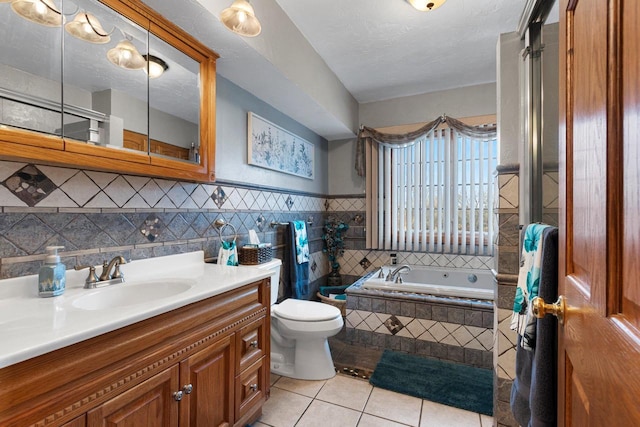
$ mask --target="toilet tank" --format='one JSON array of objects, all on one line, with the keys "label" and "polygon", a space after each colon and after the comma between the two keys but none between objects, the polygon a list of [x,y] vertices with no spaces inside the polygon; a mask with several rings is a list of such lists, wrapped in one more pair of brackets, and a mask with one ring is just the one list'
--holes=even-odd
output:
[{"label": "toilet tank", "polygon": [[280,272],[282,261],[279,259],[274,258],[271,261],[253,266],[251,267],[256,267],[260,269],[269,270],[274,272],[275,274],[271,276],[271,304],[275,304],[277,302],[279,289],[280,277]]}]

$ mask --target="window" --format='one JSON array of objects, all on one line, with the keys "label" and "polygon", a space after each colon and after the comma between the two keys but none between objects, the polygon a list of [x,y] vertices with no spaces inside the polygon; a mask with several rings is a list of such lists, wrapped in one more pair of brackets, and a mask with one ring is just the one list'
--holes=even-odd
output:
[{"label": "window", "polygon": [[367,170],[372,172],[367,179],[367,247],[375,249],[398,250],[460,254],[492,255],[494,236],[494,194],[493,179],[497,164],[497,141],[495,136],[486,139],[470,137],[444,124],[410,143],[398,145],[379,144],[370,140],[366,148]]}]

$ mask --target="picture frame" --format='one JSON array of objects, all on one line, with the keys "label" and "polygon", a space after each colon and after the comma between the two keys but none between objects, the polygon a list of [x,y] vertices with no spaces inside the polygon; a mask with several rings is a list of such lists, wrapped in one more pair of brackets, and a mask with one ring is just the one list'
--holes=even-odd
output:
[{"label": "picture frame", "polygon": [[312,180],[314,179],[314,162],[315,146],[308,141],[252,112],[248,112],[248,164]]}]

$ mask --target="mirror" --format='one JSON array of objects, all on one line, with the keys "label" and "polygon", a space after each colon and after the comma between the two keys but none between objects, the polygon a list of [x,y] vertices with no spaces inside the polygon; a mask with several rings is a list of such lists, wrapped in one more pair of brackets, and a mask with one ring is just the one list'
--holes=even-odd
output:
[{"label": "mirror", "polygon": [[157,36],[149,34],[150,76],[154,76],[152,66],[159,70],[164,69],[161,76],[149,79],[149,124],[151,145],[150,152],[155,155],[166,156],[199,163],[200,159],[199,123],[200,113],[200,84],[199,63],[161,40]]},{"label": "mirror", "polygon": [[[0,3],[0,13],[2,17],[2,25],[0,25],[0,69],[0,124],[20,129],[27,129],[51,135],[61,136],[61,124],[62,96],[60,83],[62,74],[61,55],[61,41],[59,28],[36,24],[28,21],[13,11],[10,3]],[[27,48],[30,54],[23,54]]]},{"label": "mirror", "polygon": [[[76,144],[81,143],[88,147],[104,147],[121,150],[123,159],[136,158],[135,162],[145,163],[140,154],[152,156],[147,164],[172,167],[162,159],[200,166],[198,174],[213,169],[202,158],[203,154],[212,152],[202,135],[212,135],[211,129],[202,129],[201,118],[212,103],[202,86],[214,84],[215,62],[217,55],[187,35],[177,33],[183,32],[147,8],[128,1],[97,0],[0,0],[0,10],[6,23],[0,29],[3,42],[0,51],[0,122],[3,128],[28,130],[62,137],[75,143],[75,152],[90,153]],[[15,12],[17,2],[31,7],[30,16],[48,15],[45,21],[35,22]],[[124,16],[115,9],[134,17],[137,23]],[[135,10],[126,9],[135,6]]]},{"label": "mirror", "polygon": [[[63,137],[102,146],[148,151],[145,145],[127,146],[125,136],[129,132],[141,135],[144,142],[149,129],[147,76],[143,68],[133,69],[124,67],[144,67],[146,63],[139,52],[147,53],[147,31],[104,5],[91,0],[64,0],[63,11],[67,21],[62,35],[64,40],[63,65],[64,122]],[[120,66],[111,62],[108,55],[118,53],[123,40],[136,51],[126,52],[129,56],[138,55],[131,58],[131,65],[122,62]],[[72,35],[73,25],[84,18],[84,22],[80,22],[77,35]],[[94,41],[78,38],[95,36]]]}]

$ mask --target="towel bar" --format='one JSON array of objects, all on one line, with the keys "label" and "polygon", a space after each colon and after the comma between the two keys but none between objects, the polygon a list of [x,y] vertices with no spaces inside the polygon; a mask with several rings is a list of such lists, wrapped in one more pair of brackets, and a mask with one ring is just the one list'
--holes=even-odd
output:
[{"label": "towel bar", "polygon": [[[272,221],[270,224],[271,227],[274,228],[278,226],[285,226],[290,224],[287,222],[282,222]],[[308,226],[312,226],[314,222],[310,221],[306,221],[306,223]]]}]

